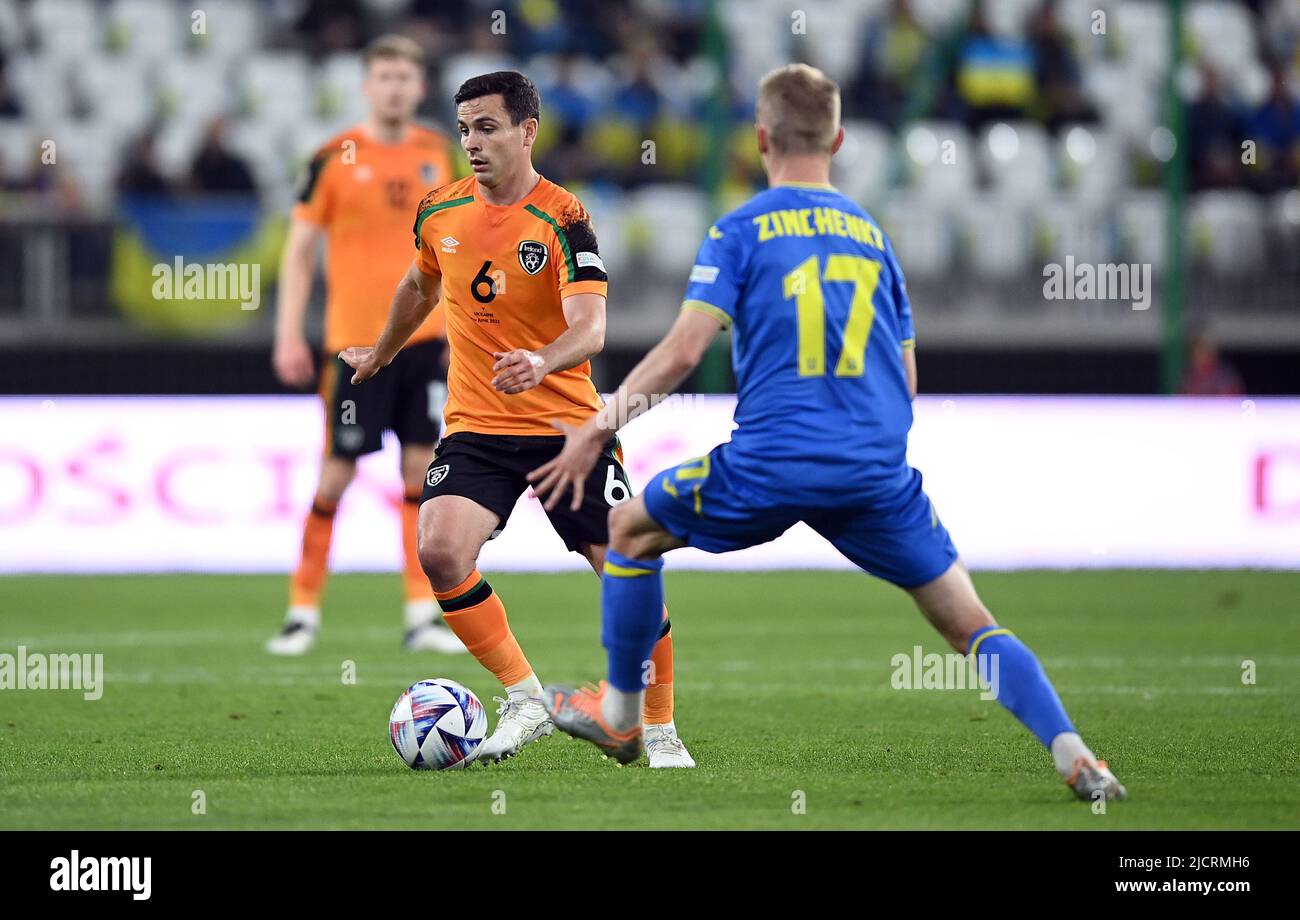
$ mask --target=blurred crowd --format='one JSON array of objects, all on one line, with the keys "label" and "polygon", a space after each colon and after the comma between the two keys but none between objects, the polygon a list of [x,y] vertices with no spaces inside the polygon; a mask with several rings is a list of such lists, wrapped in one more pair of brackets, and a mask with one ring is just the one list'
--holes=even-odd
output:
[{"label": "blurred crowd", "polygon": [[[794,57],[822,66],[844,85],[845,117],[881,126],[893,135],[918,118],[961,124],[973,135],[1001,122],[1037,124],[1054,135],[1079,125],[1119,125],[1140,141],[1157,124],[1161,57],[1159,3],[1052,0],[817,0],[792,13],[790,4],[656,0],[279,0],[259,5],[239,0],[213,0],[213,27],[227,6],[251,16],[250,46],[239,57],[297,55],[308,68],[350,61],[378,31],[398,30],[417,38],[428,49],[430,92],[424,115],[450,130],[450,95],[461,80],[476,72],[525,66],[543,90],[544,115],[537,153],[542,171],[563,181],[629,189],[653,182],[730,185],[738,194],[762,180],[749,132],[755,75],[766,67]],[[1230,57],[1213,55],[1214,44],[1191,34],[1189,64],[1178,85],[1185,98],[1192,189],[1246,188],[1267,193],[1300,183],[1300,3],[1296,0],[1208,3],[1200,6],[1250,30]],[[177,140],[161,90],[100,176],[12,161],[22,150],[0,143],[0,184],[4,191],[40,194],[69,207],[105,196],[81,193],[98,179],[122,194],[284,191],[304,151],[276,149],[249,129],[248,100],[233,95]],[[26,0],[0,0],[0,125],[23,125],[60,137],[32,107],[34,60],[50,57],[37,13]],[[40,7],[64,6],[99,23],[108,45],[125,7],[148,8],[168,0],[41,0]],[[357,112],[343,83],[303,98],[318,136]],[[69,96],[65,118],[95,120],[96,91],[71,75],[61,87]],[[1153,161],[1165,158],[1138,141],[1129,156]],[[1133,170],[1136,182],[1158,183],[1158,166]],[[1122,124],[1137,109],[1146,110],[1133,125]],[[1112,18],[1098,27],[1097,10]]]}]

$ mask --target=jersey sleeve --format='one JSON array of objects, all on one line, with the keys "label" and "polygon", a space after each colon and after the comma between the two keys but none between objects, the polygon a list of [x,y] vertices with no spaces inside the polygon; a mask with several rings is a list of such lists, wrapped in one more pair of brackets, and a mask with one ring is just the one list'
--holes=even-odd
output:
[{"label": "jersey sleeve", "polygon": [[322,149],[315,154],[305,169],[300,181],[297,193],[297,198],[292,215],[294,219],[302,220],[320,226],[327,226],[333,215],[332,171],[328,167],[333,152],[328,149]]},{"label": "jersey sleeve", "polygon": [[903,348],[915,348],[915,332],[912,311],[905,278],[893,250],[892,242],[886,239],[885,253],[890,277],[891,294],[898,317],[901,344]]},{"label": "jersey sleeve", "polygon": [[739,230],[731,226],[725,230],[713,225],[699,248],[689,277],[682,309],[703,312],[715,318],[727,329],[734,320],[742,286],[741,242]]},{"label": "jersey sleeve", "polygon": [[558,256],[552,263],[561,300],[574,294],[593,293],[608,297],[608,278],[598,250],[598,244],[589,214],[575,199],[556,219],[553,226],[559,250]]},{"label": "jersey sleeve", "polygon": [[434,205],[435,194],[431,192],[425,196],[420,203],[413,227],[414,243],[416,250],[416,260],[420,271],[427,275],[438,275],[442,274],[431,232],[433,228],[430,218],[436,209]]}]

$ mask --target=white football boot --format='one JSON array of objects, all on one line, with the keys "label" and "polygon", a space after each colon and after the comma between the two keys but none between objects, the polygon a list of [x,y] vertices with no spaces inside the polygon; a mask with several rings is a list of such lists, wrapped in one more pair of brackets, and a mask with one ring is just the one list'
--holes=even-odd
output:
[{"label": "white football boot", "polygon": [[494,697],[494,701],[500,704],[497,713],[500,717],[492,734],[477,748],[475,762],[494,763],[516,755],[526,745],[552,733],[554,729],[554,723],[543,699],[529,697],[513,700]]},{"label": "white football boot", "polygon": [[300,656],[310,650],[315,643],[319,629],[320,619],[319,609],[314,607],[296,606],[289,609],[283,629],[266,643],[265,650],[272,655],[287,656]]},{"label": "white football boot", "polygon": [[697,765],[677,735],[674,722],[670,722],[662,724],[645,724],[644,729],[644,742],[650,768],[693,768]]},{"label": "white football boot", "polygon": [[434,601],[407,601],[405,608],[406,630],[403,641],[403,647],[409,651],[430,651],[449,654],[460,654],[469,652],[465,646],[440,616],[440,610]]}]

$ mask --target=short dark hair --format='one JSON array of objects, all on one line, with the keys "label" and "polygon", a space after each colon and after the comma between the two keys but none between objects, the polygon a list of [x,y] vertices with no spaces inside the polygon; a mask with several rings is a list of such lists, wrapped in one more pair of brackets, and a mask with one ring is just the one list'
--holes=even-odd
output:
[{"label": "short dark hair", "polygon": [[497,94],[502,96],[505,109],[514,125],[518,125],[527,118],[540,118],[540,98],[536,87],[528,77],[516,71],[500,71],[472,77],[463,83],[454,96],[454,103],[458,105],[464,102],[485,96]]}]

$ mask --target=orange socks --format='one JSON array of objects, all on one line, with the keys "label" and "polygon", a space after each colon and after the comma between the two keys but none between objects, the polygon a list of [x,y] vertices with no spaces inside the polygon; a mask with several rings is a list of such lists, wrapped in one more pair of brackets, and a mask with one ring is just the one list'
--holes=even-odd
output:
[{"label": "orange socks", "polygon": [[665,616],[660,636],[653,649],[651,659],[654,670],[654,680],[647,686],[644,699],[643,720],[646,724],[664,724],[673,721],[674,703],[673,678],[673,647],[666,607]]},{"label": "orange socks", "polygon": [[406,601],[432,600],[434,596],[433,590],[420,564],[418,556],[418,521],[422,490],[406,494],[401,506],[402,543],[404,556],[403,581]]},{"label": "orange socks", "polygon": [[291,578],[290,593],[290,605],[318,607],[328,569],[328,558],[337,506],[317,500],[313,505],[304,524],[301,556],[299,566]]},{"label": "orange socks", "polygon": [[504,604],[476,568],[462,583],[447,591],[434,591],[445,621],[480,663],[495,675],[502,684],[509,687],[522,681],[532,673],[532,669],[509,627]]}]

